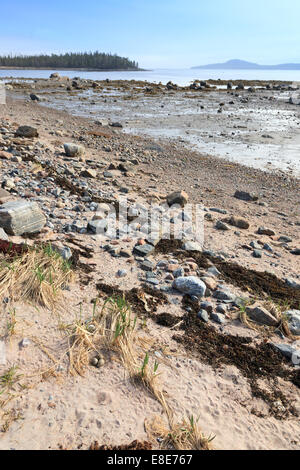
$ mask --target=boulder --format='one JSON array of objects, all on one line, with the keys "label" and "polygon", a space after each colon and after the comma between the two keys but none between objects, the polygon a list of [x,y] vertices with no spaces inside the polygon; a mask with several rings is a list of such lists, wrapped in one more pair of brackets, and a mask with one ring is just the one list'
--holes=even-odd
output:
[{"label": "boulder", "polygon": [[177,204],[183,207],[186,205],[189,198],[186,192],[184,191],[175,191],[167,196],[167,202],[169,206],[171,206]]},{"label": "boulder", "polygon": [[38,137],[39,135],[37,129],[33,127],[25,125],[26,126],[20,126],[16,131],[16,136],[21,137],[31,138]]},{"label": "boulder", "polygon": [[264,325],[276,327],[278,324],[278,320],[266,309],[257,304],[254,304],[254,305],[246,307],[246,313],[250,319],[257,323]]},{"label": "boulder", "polygon": [[70,157],[74,157],[82,155],[84,153],[84,149],[82,146],[71,143],[65,143],[64,145],[64,149],[67,156]]},{"label": "boulder", "polygon": [[8,202],[0,206],[0,225],[5,231],[7,233],[11,235],[22,235],[26,233],[37,233],[43,228],[46,222],[46,218],[36,202],[31,202],[23,200],[18,200],[14,201]]},{"label": "boulder", "polygon": [[187,277],[179,277],[174,280],[172,287],[182,293],[187,294],[191,296],[202,297],[204,297],[206,289],[206,287],[205,283],[195,276],[189,276]]}]

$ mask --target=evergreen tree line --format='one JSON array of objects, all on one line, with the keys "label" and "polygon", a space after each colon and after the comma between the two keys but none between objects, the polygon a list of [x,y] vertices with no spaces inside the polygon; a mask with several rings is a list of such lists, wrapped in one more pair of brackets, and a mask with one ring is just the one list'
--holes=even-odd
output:
[{"label": "evergreen tree line", "polygon": [[45,68],[65,68],[69,69],[76,68],[87,68],[103,70],[111,69],[116,70],[134,70],[138,69],[138,63],[127,58],[121,57],[115,54],[97,52],[71,53],[67,53],[58,55],[54,54],[48,55],[43,54],[30,56],[28,55],[14,55],[0,56],[0,66],[5,67],[22,67]]}]

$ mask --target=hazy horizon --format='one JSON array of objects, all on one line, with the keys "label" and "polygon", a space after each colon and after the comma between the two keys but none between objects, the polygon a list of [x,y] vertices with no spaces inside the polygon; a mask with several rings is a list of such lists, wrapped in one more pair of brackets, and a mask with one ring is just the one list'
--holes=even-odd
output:
[{"label": "hazy horizon", "polygon": [[210,4],[193,0],[152,0],[151,4],[143,0],[88,0],[84,3],[77,0],[61,2],[55,0],[46,3],[35,0],[29,0],[25,3],[20,0],[16,0],[12,3],[1,6],[0,54],[23,54],[58,53],[95,50],[114,53],[138,61],[140,66],[147,69],[168,68],[176,69],[216,63],[222,63],[235,58],[264,65],[275,65],[285,63],[300,63],[300,43],[300,30],[298,26],[300,7],[298,0],[287,0],[283,3],[278,0],[253,1],[249,5],[236,0],[216,0]]}]

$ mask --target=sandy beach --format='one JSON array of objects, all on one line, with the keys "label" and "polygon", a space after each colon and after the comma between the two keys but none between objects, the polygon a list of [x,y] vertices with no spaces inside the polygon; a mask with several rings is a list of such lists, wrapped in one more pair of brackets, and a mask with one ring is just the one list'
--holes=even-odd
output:
[{"label": "sandy beach", "polygon": [[[1,204],[20,199],[38,204],[45,217],[45,224],[38,234],[7,235],[15,248],[25,241],[34,251],[41,243],[53,245],[60,253],[70,252],[68,278],[54,291],[46,278],[41,278],[40,283],[51,300],[47,306],[41,294],[22,294],[22,287],[0,274],[0,290],[4,311],[0,319],[0,344],[5,350],[5,358],[0,365],[0,449],[88,449],[96,440],[100,446],[125,446],[136,440],[145,448],[178,449],[179,439],[165,439],[184,422],[193,436],[198,425],[201,432],[200,447],[217,449],[299,449],[300,375],[298,358],[300,330],[299,211],[300,142],[298,93],[291,84],[250,82],[241,90],[227,89],[225,83],[208,83],[199,90],[136,82],[100,82],[61,79],[12,82],[7,86],[7,105],[0,105],[0,132]],[[160,232],[155,241],[149,240],[138,217],[141,206],[152,203],[159,205],[175,198],[183,206],[188,203],[203,208],[204,246],[194,248],[180,240],[164,240]],[[125,196],[131,208],[130,221],[136,220],[139,232],[137,238],[122,227],[115,239],[99,235],[98,228],[104,217],[99,205],[103,202],[115,205]],[[137,320],[118,336],[108,320],[104,329],[101,320],[124,312]],[[193,278],[202,294],[181,287],[184,279]],[[34,137],[20,135],[19,126],[32,126],[37,132]],[[79,152],[67,156],[65,143],[73,143]],[[171,224],[175,226],[182,215],[181,209],[175,209]],[[7,247],[2,252],[3,263],[12,262]],[[198,424],[191,426],[191,415]]]}]

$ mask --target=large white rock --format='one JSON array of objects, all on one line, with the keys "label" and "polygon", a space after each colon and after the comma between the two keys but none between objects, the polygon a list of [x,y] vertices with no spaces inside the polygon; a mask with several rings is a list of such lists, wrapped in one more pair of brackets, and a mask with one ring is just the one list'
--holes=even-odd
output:
[{"label": "large white rock", "polygon": [[206,287],[205,283],[195,276],[189,276],[187,277],[179,277],[174,280],[173,284],[173,288],[183,293],[191,295],[191,296],[202,297],[205,295]]},{"label": "large white rock", "polygon": [[37,233],[43,228],[46,222],[46,218],[36,202],[31,202],[23,200],[18,200],[14,201],[8,202],[0,206],[0,225],[5,231],[7,233],[11,235],[22,235],[26,233]]}]

